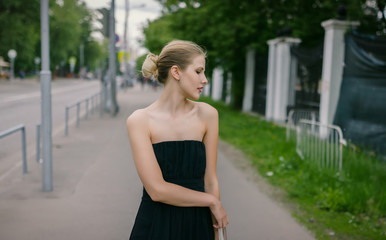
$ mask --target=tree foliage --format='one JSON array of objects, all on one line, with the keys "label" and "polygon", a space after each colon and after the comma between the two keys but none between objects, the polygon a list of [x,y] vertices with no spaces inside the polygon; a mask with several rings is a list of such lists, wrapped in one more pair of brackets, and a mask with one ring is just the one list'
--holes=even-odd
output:
[{"label": "tree foliage", "polygon": [[[88,9],[84,2],[80,0],[49,0],[49,6],[50,36],[50,67],[54,74],[59,67],[68,64],[68,60],[70,56],[74,56],[78,59],[77,64],[79,66],[80,49],[80,45],[84,44],[84,52],[85,66],[91,68],[95,68],[98,60],[106,54],[101,45],[90,36],[93,30],[92,26],[92,22],[96,17],[92,11]],[[3,25],[0,29],[0,55],[6,60],[8,60],[7,53],[9,49],[14,49],[18,52],[15,62],[15,68],[16,72],[19,70],[30,71],[35,69],[34,60],[35,57],[40,57],[41,46],[40,37],[40,0],[14,0],[10,1],[6,0],[0,0],[0,21]]]},{"label": "tree foliage", "polygon": [[240,1],[230,0],[158,0],[164,7],[162,17],[149,23],[144,29],[144,34],[146,38],[144,46],[157,53],[168,40],[176,38],[194,41],[200,45],[205,46],[208,52],[208,70],[220,65],[226,72],[232,72],[232,106],[241,108],[244,84],[245,56],[248,47],[255,48],[258,54],[266,54],[268,50],[267,41],[276,37],[286,28],[292,29],[292,36],[302,39],[302,45],[312,47],[318,45],[323,42],[324,32],[320,22],[333,18],[339,18],[338,8],[342,3],[347,6],[347,16],[349,20],[360,21],[361,26],[358,30],[362,32],[379,35],[386,35],[384,14],[379,14],[385,10],[385,0],[316,0],[312,1],[306,0],[244,0]]},{"label": "tree foliage", "polygon": [[40,0],[34,0],[27,1],[17,0],[9,1],[5,0],[0,0],[0,22],[2,23],[0,29],[0,54],[5,60],[9,60],[7,54],[10,49],[15,49],[17,52],[17,57],[15,62],[16,66],[16,69],[26,69],[32,65],[33,67],[33,60],[36,55],[36,47],[39,42],[40,36],[40,27],[39,23],[40,19]]}]

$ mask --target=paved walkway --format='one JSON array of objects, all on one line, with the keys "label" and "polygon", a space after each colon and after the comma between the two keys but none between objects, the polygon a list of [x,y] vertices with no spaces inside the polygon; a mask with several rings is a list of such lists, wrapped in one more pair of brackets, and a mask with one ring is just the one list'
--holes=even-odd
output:
[{"label": "paved walkway", "polygon": [[[125,91],[119,91],[118,98],[120,112],[115,118],[105,114],[100,118],[98,113],[81,123],[78,129],[71,125],[69,137],[60,134],[53,137],[53,162],[54,192],[47,193],[41,192],[41,165],[35,162],[33,158],[29,159],[29,173],[23,177],[20,171],[15,171],[0,182],[0,240],[127,240],[133,224],[142,192],[142,186],[136,172],[132,158],[124,120],[136,109],[144,107],[157,99],[160,93],[149,89],[141,91],[139,86]],[[261,192],[255,183],[248,180],[246,176],[234,163],[240,160],[240,154],[221,141],[219,145],[218,171],[223,203],[227,211],[231,222],[228,228],[228,236],[230,240],[287,240],[305,240],[314,238],[301,226],[282,208]]]}]

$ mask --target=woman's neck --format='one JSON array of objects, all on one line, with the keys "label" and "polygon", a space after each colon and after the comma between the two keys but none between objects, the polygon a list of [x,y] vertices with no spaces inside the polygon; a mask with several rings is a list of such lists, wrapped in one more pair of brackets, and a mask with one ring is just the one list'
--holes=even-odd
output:
[{"label": "woman's neck", "polygon": [[186,112],[190,110],[186,109],[186,108],[189,104],[189,100],[183,95],[178,86],[178,82],[170,82],[166,84],[165,85],[163,91],[160,97],[156,102],[156,106],[161,110],[167,112],[168,112],[173,116],[177,116]]}]

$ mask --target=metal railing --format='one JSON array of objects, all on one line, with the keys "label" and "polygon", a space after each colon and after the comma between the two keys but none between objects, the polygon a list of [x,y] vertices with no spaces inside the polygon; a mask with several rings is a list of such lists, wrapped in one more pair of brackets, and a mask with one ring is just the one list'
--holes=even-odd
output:
[{"label": "metal railing", "polygon": [[0,133],[0,138],[2,138],[16,132],[20,130],[21,131],[22,141],[22,148],[23,172],[25,175],[28,171],[27,170],[26,149],[26,133],[24,124],[20,124],[20,125],[14,127]]},{"label": "metal railing", "polygon": [[76,107],[76,127],[79,127],[80,117],[80,108],[82,103],[85,102],[85,110],[86,110],[85,114],[84,119],[87,119],[88,118],[89,110],[89,101],[91,101],[91,114],[95,113],[94,112],[94,104],[95,106],[97,105],[98,97],[99,95],[99,103],[101,106],[101,96],[100,98],[101,93],[99,92],[89,97],[78,101],[72,104],[66,106],[65,111],[65,136],[68,136],[68,128],[69,114],[69,110],[74,107]]},{"label": "metal railing", "polygon": [[342,169],[343,147],[347,145],[346,141],[343,137],[340,127],[333,125],[325,125],[318,122],[302,119],[301,119],[297,126],[297,139],[296,150],[299,155],[303,160],[308,159],[317,163],[319,167],[326,168],[324,167],[336,169],[337,168]]},{"label": "metal railing", "polygon": [[295,131],[296,129],[296,127],[301,119],[303,119],[310,120],[314,122],[318,121],[319,116],[317,111],[304,109],[292,109],[294,110],[290,110],[290,111],[287,118],[286,131],[286,137],[287,141],[289,141],[291,133],[291,130]]},{"label": "metal railing", "polygon": [[36,127],[36,162],[39,163],[43,163],[43,160],[40,155],[41,149],[41,141],[42,143],[41,134],[41,124],[37,124]]}]

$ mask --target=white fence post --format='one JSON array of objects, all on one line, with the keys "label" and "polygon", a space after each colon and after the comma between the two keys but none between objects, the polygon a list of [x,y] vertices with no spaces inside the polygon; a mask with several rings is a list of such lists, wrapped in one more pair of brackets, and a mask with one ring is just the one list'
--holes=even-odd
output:
[{"label": "white fence post", "polygon": [[232,73],[230,72],[228,72],[226,81],[226,87],[227,91],[226,98],[225,100],[226,104],[230,104],[231,102],[232,97],[231,97],[232,81]]},{"label": "white fence post", "polygon": [[218,68],[216,68],[213,70],[212,81],[212,85],[211,83],[212,89],[212,99],[217,101],[222,99],[223,81],[223,70]]},{"label": "white fence post", "polygon": [[245,79],[245,83],[244,94],[242,110],[245,112],[249,112],[252,111],[253,103],[254,88],[255,68],[255,50],[251,48],[248,48],[246,56],[246,60]]},{"label": "white fence post", "polygon": [[[320,110],[320,120],[323,125],[332,124],[334,117],[339,97],[343,73],[345,49],[344,35],[347,28],[351,26],[354,27],[359,25],[359,22],[353,22],[337,20],[328,20],[321,23],[321,25],[325,28],[324,51],[323,59],[322,82]],[[321,135],[323,138],[327,133],[322,130]]]},{"label": "white fence post", "polygon": [[272,120],[273,116],[274,91],[274,90],[276,86],[276,75],[275,77],[276,70],[275,72],[276,66],[276,47],[277,39],[272,39],[274,40],[270,40],[267,42],[269,46],[269,53],[267,79],[267,86],[266,101],[266,105],[265,116],[267,120]]},{"label": "white fence post", "polygon": [[291,64],[292,56],[291,58],[290,47],[293,45],[299,44],[302,40],[295,38],[285,37],[281,37],[267,42],[270,46],[269,61],[268,73],[267,96],[266,115],[267,119],[272,119],[277,122],[285,122],[287,115],[287,107],[289,104],[293,104],[295,94],[292,93],[295,89],[294,79],[290,79],[294,76],[291,72],[294,68],[293,64]]}]

